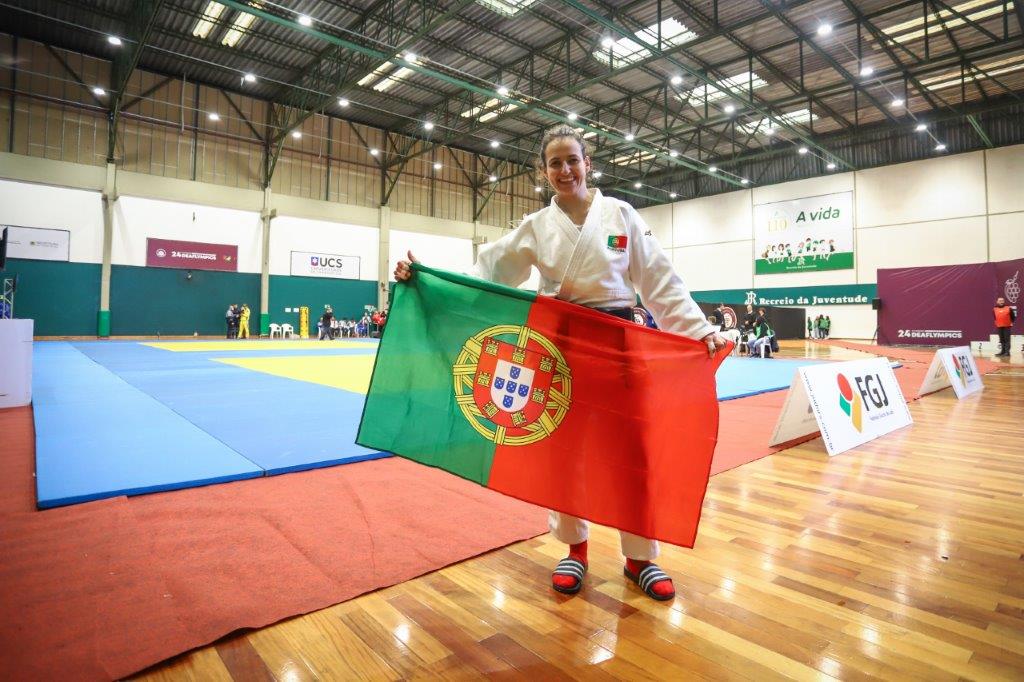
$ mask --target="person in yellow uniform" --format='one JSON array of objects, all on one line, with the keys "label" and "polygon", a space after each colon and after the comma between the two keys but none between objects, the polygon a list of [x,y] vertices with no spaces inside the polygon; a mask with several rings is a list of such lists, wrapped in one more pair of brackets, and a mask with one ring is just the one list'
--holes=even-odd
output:
[{"label": "person in yellow uniform", "polygon": [[250,338],[249,329],[250,309],[246,303],[243,303],[241,311],[239,326],[239,333],[238,338]]}]

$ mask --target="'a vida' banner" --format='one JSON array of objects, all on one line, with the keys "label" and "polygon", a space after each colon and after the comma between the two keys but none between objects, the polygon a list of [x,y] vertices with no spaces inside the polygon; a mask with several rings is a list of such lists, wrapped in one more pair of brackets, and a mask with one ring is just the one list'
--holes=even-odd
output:
[{"label": "'a vida' banner", "polygon": [[148,238],[146,266],[153,267],[230,271],[236,272],[238,268],[238,245],[219,244],[152,238]]}]

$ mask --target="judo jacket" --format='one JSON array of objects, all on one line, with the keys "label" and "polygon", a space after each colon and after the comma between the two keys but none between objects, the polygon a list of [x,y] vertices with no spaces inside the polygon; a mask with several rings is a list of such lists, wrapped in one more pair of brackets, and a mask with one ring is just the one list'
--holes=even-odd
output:
[{"label": "judo jacket", "polygon": [[635,306],[637,293],[661,329],[698,340],[715,331],[692,298],[650,229],[631,205],[596,192],[585,223],[578,228],[553,200],[550,205],[526,217],[518,228],[480,252],[471,275],[516,288],[530,277],[532,265],[541,273],[538,294],[593,308],[625,308]]}]

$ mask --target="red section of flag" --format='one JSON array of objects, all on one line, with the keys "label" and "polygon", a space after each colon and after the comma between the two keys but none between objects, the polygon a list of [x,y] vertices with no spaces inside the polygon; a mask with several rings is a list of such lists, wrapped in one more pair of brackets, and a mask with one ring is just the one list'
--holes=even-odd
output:
[{"label": "red section of flag", "polygon": [[571,370],[572,403],[564,419],[550,435],[530,445],[497,445],[488,486],[506,494],[646,537],[692,548],[718,433],[718,407],[714,374],[728,352],[727,348],[711,359],[703,343],[644,327],[554,299],[538,298],[531,310],[527,325],[555,344]]},{"label": "red section of flag", "polygon": [[608,236],[608,244],[609,248],[618,249],[625,249],[627,245],[628,241],[627,236],[621,235],[617,236]]}]

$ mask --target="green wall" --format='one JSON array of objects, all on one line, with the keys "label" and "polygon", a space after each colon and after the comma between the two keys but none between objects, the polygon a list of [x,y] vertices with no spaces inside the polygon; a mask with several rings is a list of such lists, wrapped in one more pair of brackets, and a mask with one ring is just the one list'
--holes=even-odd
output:
[{"label": "green wall", "polygon": [[225,312],[231,303],[247,303],[251,310],[250,331],[258,336],[259,328],[260,274],[113,265],[111,275],[111,335],[192,335],[195,331],[200,335],[226,335]]},{"label": "green wall", "polygon": [[101,266],[97,264],[42,260],[8,259],[5,269],[0,275],[0,279],[19,275],[18,287],[15,297],[14,313],[17,318],[34,319],[34,334],[38,336],[80,336],[95,335],[99,305]]},{"label": "green wall", "polygon": [[270,292],[269,307],[271,323],[288,323],[294,325],[297,333],[298,313],[284,313],[286,307],[308,306],[310,310],[310,334],[316,334],[316,322],[322,314],[326,304],[330,304],[337,318],[357,318],[362,316],[365,305],[377,305],[377,283],[373,281],[351,280],[297,276],[272,275],[270,279]]}]

